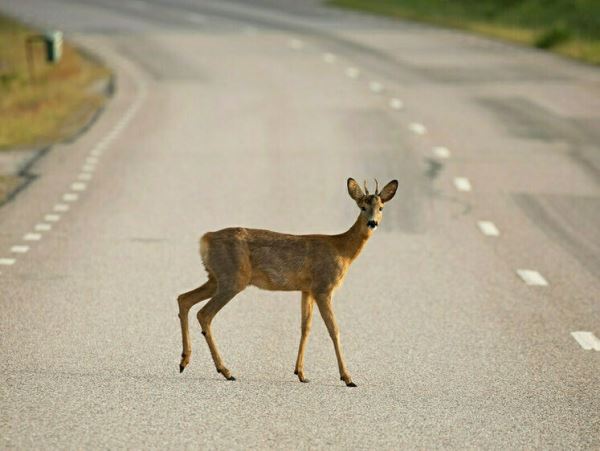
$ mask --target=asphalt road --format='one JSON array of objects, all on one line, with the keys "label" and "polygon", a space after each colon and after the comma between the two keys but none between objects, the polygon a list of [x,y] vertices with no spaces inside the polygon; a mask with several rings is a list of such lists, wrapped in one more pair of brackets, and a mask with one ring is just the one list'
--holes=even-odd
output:
[{"label": "asphalt road", "polygon": [[[600,71],[554,56],[456,32],[325,8],[315,1],[93,0],[19,0],[0,3],[0,9],[35,24],[64,29],[68,38],[104,59],[116,74],[117,92],[93,127],[74,142],[58,145],[33,168],[40,177],[0,212],[0,447],[5,449],[170,448],[600,448],[600,352],[584,349],[571,332],[590,332],[600,338]],[[198,253],[198,236],[207,231],[237,225],[297,233],[338,233],[350,227],[358,212],[344,188],[346,177],[400,180],[398,194],[385,210],[383,222],[351,269],[334,302],[347,362],[357,388],[348,389],[339,380],[333,347],[317,314],[305,361],[310,384],[299,384],[293,372],[300,331],[300,295],[248,289],[236,297],[216,318],[212,328],[222,353],[237,382],[229,382],[216,373],[193,312],[190,316],[194,354],[184,374],[177,372],[181,348],[176,296],[206,281]]]}]

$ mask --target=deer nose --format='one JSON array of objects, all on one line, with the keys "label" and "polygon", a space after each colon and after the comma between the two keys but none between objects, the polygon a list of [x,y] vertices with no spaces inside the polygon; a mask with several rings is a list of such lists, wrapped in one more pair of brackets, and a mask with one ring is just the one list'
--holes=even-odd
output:
[{"label": "deer nose", "polygon": [[367,223],[367,226],[373,230],[377,228],[378,224],[378,222],[373,220],[369,220]]}]

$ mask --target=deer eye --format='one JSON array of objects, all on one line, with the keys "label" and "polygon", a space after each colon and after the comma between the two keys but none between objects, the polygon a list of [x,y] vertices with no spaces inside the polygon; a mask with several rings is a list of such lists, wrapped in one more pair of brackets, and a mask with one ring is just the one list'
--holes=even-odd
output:
[{"label": "deer eye", "polygon": [[361,207],[362,212],[363,211],[366,211],[366,208],[365,207]]},{"label": "deer eye", "polygon": [[381,207],[380,206],[379,211],[382,211],[384,209]]}]

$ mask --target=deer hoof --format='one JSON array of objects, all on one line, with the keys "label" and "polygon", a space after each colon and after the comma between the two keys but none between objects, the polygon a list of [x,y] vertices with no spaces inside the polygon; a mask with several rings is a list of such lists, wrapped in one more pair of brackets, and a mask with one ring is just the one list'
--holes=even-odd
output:
[{"label": "deer hoof", "polygon": [[304,376],[304,374],[299,372],[300,371],[295,371],[295,373],[298,377],[299,381],[303,383],[308,383],[309,381],[309,379],[306,379]]},{"label": "deer hoof", "polygon": [[179,371],[181,374],[184,370],[185,368],[186,367],[180,364],[179,367]]},{"label": "deer hoof", "polygon": [[230,374],[228,370],[225,370],[217,369],[217,372],[223,375],[227,380],[231,381],[235,381],[236,379],[235,377]]},{"label": "deer hoof", "polygon": [[349,387],[357,387],[357,385],[355,383],[351,382],[350,383],[346,383],[346,386]]}]

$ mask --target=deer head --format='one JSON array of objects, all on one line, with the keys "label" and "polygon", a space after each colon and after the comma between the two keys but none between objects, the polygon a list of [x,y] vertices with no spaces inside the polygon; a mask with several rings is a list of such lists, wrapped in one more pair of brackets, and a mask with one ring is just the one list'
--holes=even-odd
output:
[{"label": "deer head", "polygon": [[396,192],[398,185],[398,180],[393,180],[385,185],[383,189],[379,193],[378,183],[375,178],[376,187],[373,195],[369,193],[366,181],[364,183],[364,193],[358,184],[352,177],[347,180],[348,193],[352,199],[354,199],[361,211],[361,216],[364,220],[368,228],[372,230],[376,229],[380,223],[383,215],[383,210],[384,204],[392,199]]}]

